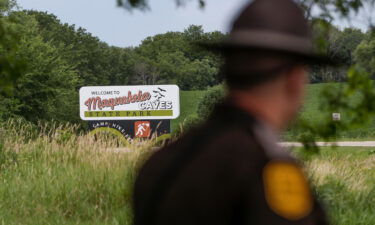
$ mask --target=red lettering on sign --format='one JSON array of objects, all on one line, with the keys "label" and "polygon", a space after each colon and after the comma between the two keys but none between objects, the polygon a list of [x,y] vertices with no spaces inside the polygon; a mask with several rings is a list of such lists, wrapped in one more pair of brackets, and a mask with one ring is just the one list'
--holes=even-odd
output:
[{"label": "red lettering on sign", "polygon": [[130,90],[127,96],[105,99],[101,99],[101,97],[92,97],[86,100],[84,104],[87,106],[89,111],[98,109],[102,110],[104,108],[110,108],[114,110],[116,106],[122,105],[139,102],[143,102],[148,100],[151,98],[151,94],[148,92],[144,92],[140,91],[136,94],[133,95]]}]

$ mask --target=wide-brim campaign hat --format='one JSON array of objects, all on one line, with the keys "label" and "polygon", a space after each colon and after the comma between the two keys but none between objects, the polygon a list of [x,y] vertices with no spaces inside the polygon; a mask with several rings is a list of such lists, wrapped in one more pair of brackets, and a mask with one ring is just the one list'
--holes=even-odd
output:
[{"label": "wide-brim campaign hat", "polygon": [[303,10],[292,0],[255,0],[246,6],[236,19],[235,19],[228,37],[220,43],[199,43],[199,45],[209,50],[224,53],[238,50],[250,52],[256,50],[260,50],[280,53],[296,57],[302,61],[313,64],[338,64],[326,55],[314,53],[311,33],[311,29],[307,19],[304,16]]}]

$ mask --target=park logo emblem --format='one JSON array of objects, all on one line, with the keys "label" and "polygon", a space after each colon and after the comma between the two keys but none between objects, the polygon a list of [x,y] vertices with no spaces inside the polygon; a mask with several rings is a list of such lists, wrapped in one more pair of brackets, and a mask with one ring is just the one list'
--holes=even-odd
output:
[{"label": "park logo emblem", "polygon": [[286,219],[294,221],[301,219],[309,215],[313,208],[313,200],[309,186],[309,185],[300,167],[294,163],[282,161],[273,161],[268,163],[263,170],[263,177],[265,193],[265,197],[270,209],[274,211],[278,215]]},{"label": "park logo emblem", "polygon": [[150,137],[151,133],[151,125],[150,121],[136,121],[134,125],[135,134],[134,136],[138,138],[145,138]]}]

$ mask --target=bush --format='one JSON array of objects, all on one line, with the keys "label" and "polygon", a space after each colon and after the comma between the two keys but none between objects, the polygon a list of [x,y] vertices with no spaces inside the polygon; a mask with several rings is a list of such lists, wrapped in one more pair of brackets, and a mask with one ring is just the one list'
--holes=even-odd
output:
[{"label": "bush", "polygon": [[207,119],[216,105],[222,101],[226,95],[226,90],[224,86],[223,85],[219,85],[208,89],[208,90],[200,99],[198,102],[197,114],[200,119]]},{"label": "bush", "polygon": [[199,125],[202,120],[195,115],[189,115],[191,116],[187,116],[182,122],[180,122],[173,134],[173,136],[177,138],[181,136],[192,128],[193,128],[198,125]]}]

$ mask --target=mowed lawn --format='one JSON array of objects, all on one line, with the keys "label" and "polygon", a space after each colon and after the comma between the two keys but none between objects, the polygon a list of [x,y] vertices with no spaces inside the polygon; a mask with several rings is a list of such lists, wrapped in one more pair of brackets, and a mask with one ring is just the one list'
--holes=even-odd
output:
[{"label": "mowed lawn", "polygon": [[172,125],[172,131],[175,131],[178,127],[184,123],[185,119],[186,119],[190,116],[192,116],[196,115],[197,108],[197,104],[198,104],[200,98],[204,95],[205,91],[181,91],[180,94],[180,115],[176,120],[172,120],[171,127]]},{"label": "mowed lawn", "polygon": [[[323,110],[322,105],[322,100],[321,93],[324,88],[339,88],[341,84],[312,84],[307,87],[305,103],[301,111],[300,115],[301,117],[310,121],[313,123],[317,123],[325,117],[331,117],[333,112],[328,112]],[[337,138],[340,140],[357,140],[361,141],[370,140],[375,140],[375,120],[373,119],[367,122],[367,124],[362,127],[358,127],[352,128],[347,131],[339,131]],[[344,122],[348,117],[345,113],[339,112],[341,114],[341,118]],[[351,99],[354,103],[359,100],[360,96],[357,95]]]},{"label": "mowed lawn", "polygon": [[[322,100],[321,93],[324,88],[328,88],[332,85],[335,87],[339,86],[340,84],[311,84],[307,86],[305,101],[300,113],[301,117],[313,123],[319,123],[323,118],[332,116],[332,112],[329,112],[322,110]],[[200,98],[204,95],[205,91],[181,91],[180,97],[181,105],[181,111],[180,116],[177,120],[172,120],[172,131],[176,131],[176,130],[188,117],[192,117],[196,116],[197,106]],[[340,140],[375,140],[375,120],[367,122],[369,123],[363,127],[354,128],[348,131],[342,132],[336,137]],[[286,136],[288,136],[288,141],[293,141],[295,134],[287,133]],[[346,114],[341,115],[342,120],[346,120]],[[357,97],[352,100],[356,101]]]}]

